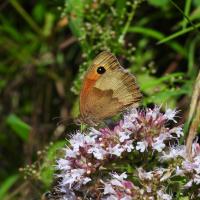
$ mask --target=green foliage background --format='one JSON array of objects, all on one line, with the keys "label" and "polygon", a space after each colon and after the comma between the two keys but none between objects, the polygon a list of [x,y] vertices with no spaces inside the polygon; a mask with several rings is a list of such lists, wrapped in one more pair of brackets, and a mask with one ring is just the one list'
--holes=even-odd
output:
[{"label": "green foliage background", "polygon": [[136,76],[140,87],[144,95],[142,104],[150,106],[155,103],[170,107],[176,107],[181,110],[179,124],[186,120],[193,84],[199,68],[200,56],[200,33],[198,29],[200,25],[200,0],[175,1],[167,0],[72,0],[53,1],[41,0],[35,1],[11,0],[0,3],[0,133],[0,199],[40,199],[43,193],[51,188],[55,156],[61,153],[57,150],[66,144],[65,139],[68,133],[73,133],[77,127],[73,123],[73,119],[78,113],[78,96],[83,76],[94,56],[104,49],[112,52],[118,57],[121,64]]}]

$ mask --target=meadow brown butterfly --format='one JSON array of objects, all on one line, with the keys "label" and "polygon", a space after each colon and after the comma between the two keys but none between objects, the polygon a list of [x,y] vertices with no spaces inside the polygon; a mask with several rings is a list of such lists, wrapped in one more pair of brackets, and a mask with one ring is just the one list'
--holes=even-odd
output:
[{"label": "meadow brown butterfly", "polygon": [[142,96],[136,83],[134,76],[121,67],[117,59],[114,55],[107,51],[103,51],[94,59],[85,76],[80,94],[80,114],[79,121],[91,125],[96,125],[102,120],[111,117],[120,112],[131,106],[136,107]]}]

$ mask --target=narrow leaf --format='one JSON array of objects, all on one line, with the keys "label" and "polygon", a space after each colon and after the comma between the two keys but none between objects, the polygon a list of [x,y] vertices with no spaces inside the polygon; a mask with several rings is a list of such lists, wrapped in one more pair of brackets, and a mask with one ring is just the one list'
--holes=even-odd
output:
[{"label": "narrow leaf", "polygon": [[23,121],[17,116],[13,114],[9,115],[6,122],[7,122],[7,123],[18,136],[25,141],[28,139],[29,133],[31,129],[31,127]]}]

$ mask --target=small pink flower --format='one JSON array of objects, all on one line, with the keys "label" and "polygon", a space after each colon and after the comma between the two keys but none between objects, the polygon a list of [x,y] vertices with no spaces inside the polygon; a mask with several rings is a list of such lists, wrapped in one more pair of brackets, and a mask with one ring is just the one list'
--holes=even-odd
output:
[{"label": "small pink flower", "polygon": [[126,173],[123,173],[120,175],[116,173],[111,173],[111,175],[112,179],[107,181],[108,182],[103,182],[104,184],[104,195],[108,195],[102,198],[102,200],[108,200],[112,199],[121,200],[132,200],[134,196],[133,195],[132,190],[136,190],[137,189],[131,181],[124,180],[128,178],[127,177]]},{"label": "small pink flower", "polygon": [[153,178],[153,172],[147,172],[143,170],[145,169],[139,168],[137,169],[138,173],[138,177],[142,180],[152,180]]},{"label": "small pink flower", "polygon": [[175,115],[179,112],[178,111],[170,109],[169,107],[165,112],[164,117],[165,117],[169,120],[171,120],[175,122],[176,123],[178,122],[174,119]]},{"label": "small pink flower", "polygon": [[96,145],[91,147],[90,147],[87,152],[90,154],[93,154],[95,158],[99,160],[103,160],[105,156],[107,153],[100,145]]},{"label": "small pink flower", "polygon": [[62,158],[58,160],[57,161],[56,169],[61,170],[65,170],[63,171],[71,169],[71,165],[70,167],[71,164],[69,160],[63,159]]},{"label": "small pink flower", "polygon": [[147,149],[148,146],[148,143],[145,141],[139,141],[141,142],[137,142],[136,150],[140,150],[138,151],[143,152]]},{"label": "small pink flower", "polygon": [[172,159],[176,159],[178,157],[186,157],[186,151],[185,146],[181,145],[183,146],[174,146],[170,147],[168,151],[163,151],[161,157],[160,155],[160,160],[163,161],[171,160]]},{"label": "small pink flower", "polygon": [[159,190],[158,192],[157,190],[158,199],[163,200],[172,200],[172,196],[168,194],[163,192],[163,190]]},{"label": "small pink flower", "polygon": [[104,194],[115,194],[116,193],[111,184],[105,183],[104,192]]},{"label": "small pink flower", "polygon": [[164,144],[164,140],[159,138],[154,139],[156,140],[152,145],[153,150],[158,150],[156,151],[160,152],[164,149],[166,145]]}]

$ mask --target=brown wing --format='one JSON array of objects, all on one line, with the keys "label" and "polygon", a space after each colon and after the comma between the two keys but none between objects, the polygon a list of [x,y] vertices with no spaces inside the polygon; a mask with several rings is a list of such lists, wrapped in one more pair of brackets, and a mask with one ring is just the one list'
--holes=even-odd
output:
[{"label": "brown wing", "polygon": [[[135,80],[134,76],[126,71],[125,69],[121,67],[115,56],[108,52],[103,52],[97,56],[94,60],[86,75],[85,79],[83,83],[83,87],[80,96],[80,108],[81,116],[87,120],[88,118],[94,121],[98,121],[112,116],[130,106],[137,106],[137,102],[141,99],[141,94]],[[96,73],[98,66],[102,66],[106,69],[105,73],[100,75]]]},{"label": "brown wing", "polygon": [[117,98],[113,98],[113,91],[111,90],[104,90],[106,91],[98,90],[100,89],[93,87],[95,88],[92,88],[88,96],[85,104],[83,113],[81,113],[84,122],[91,121],[97,122],[101,120],[102,119],[112,116],[118,112],[122,107],[122,103],[119,102]]},{"label": "brown wing", "polygon": [[106,73],[104,77],[103,75],[102,78],[98,80],[94,86],[95,87],[99,89],[104,91],[108,90],[112,90],[113,92],[112,96],[113,98],[117,98],[119,102],[123,103],[123,106],[126,107],[133,104],[138,102],[141,98],[141,94],[135,80],[135,77],[131,74],[126,71],[122,68],[121,67],[113,71]]}]

